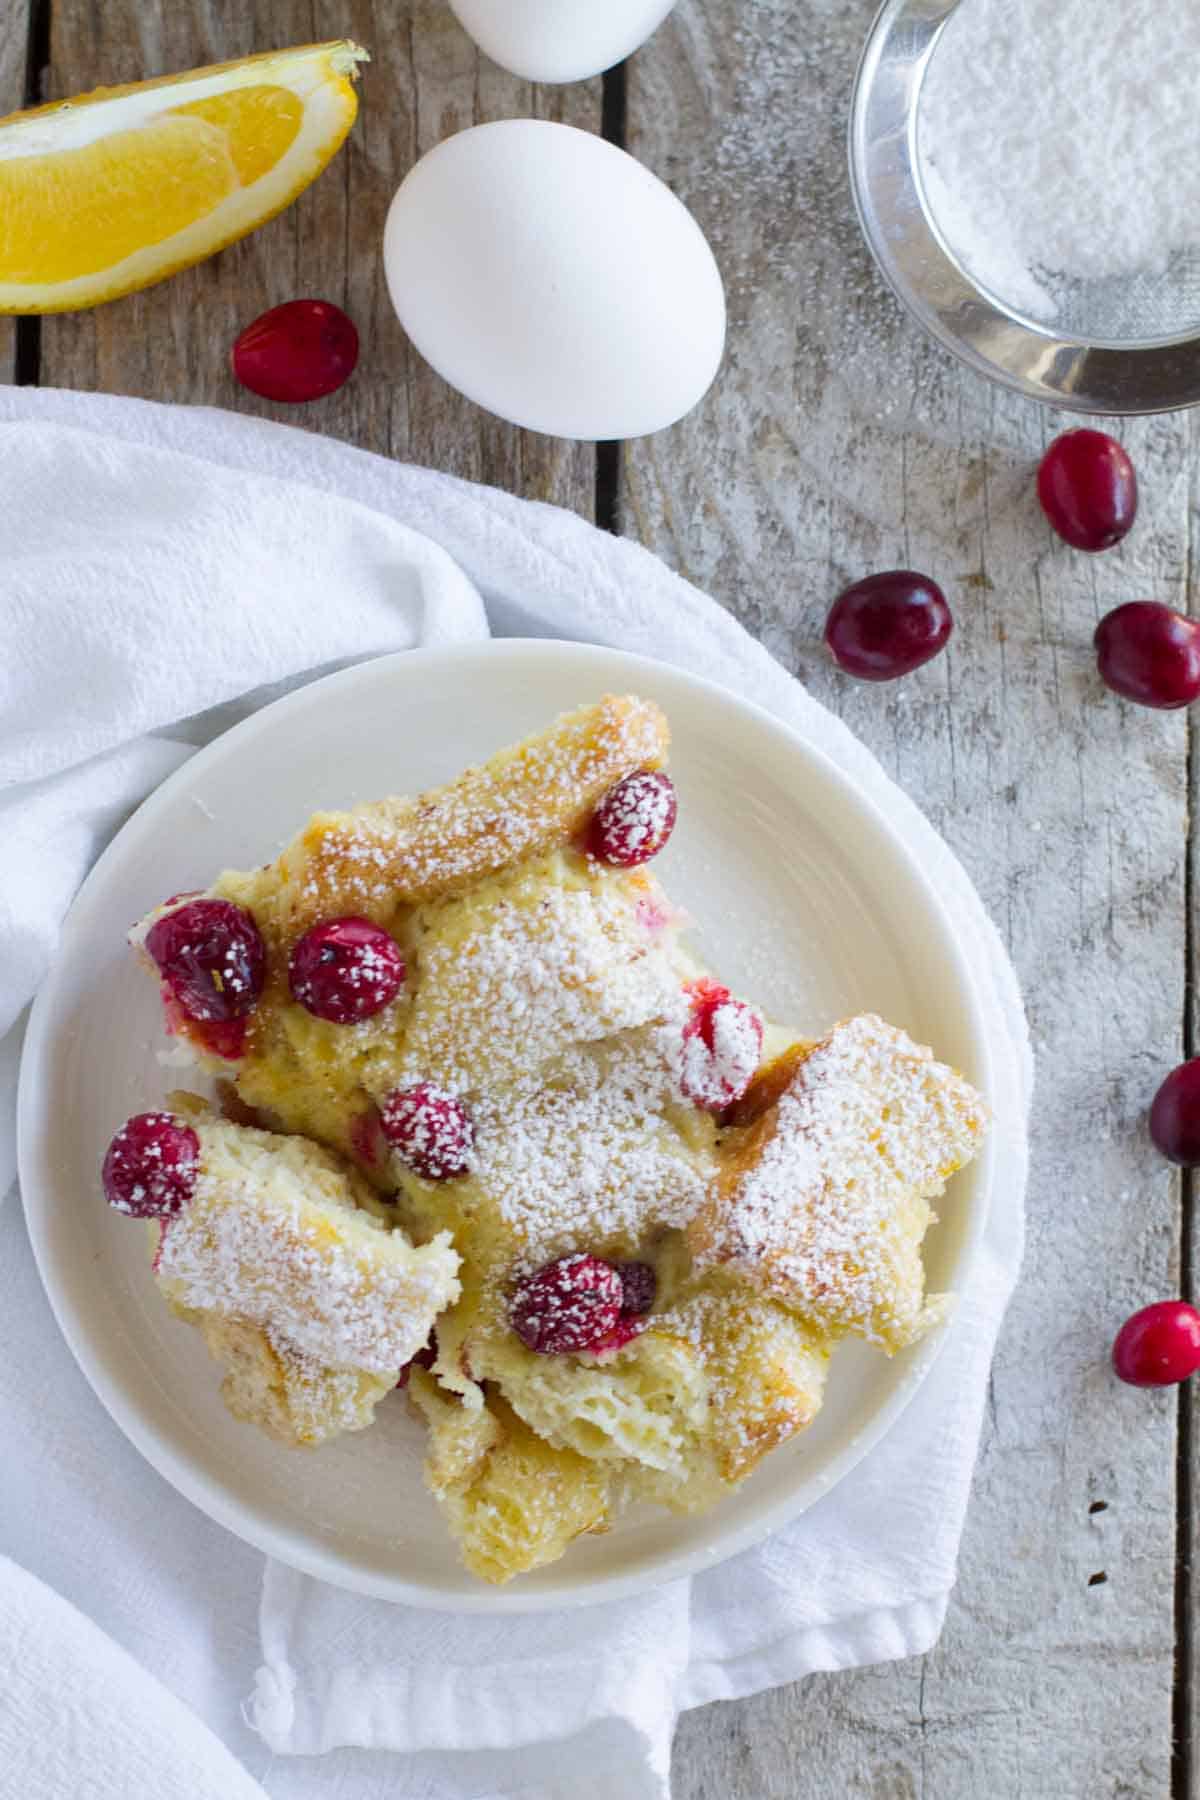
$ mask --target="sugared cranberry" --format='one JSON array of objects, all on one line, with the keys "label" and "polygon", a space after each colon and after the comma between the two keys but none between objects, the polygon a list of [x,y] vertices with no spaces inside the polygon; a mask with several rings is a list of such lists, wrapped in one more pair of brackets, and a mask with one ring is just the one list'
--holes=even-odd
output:
[{"label": "sugared cranberry", "polygon": [[231,357],[235,378],[250,391],[269,400],[288,403],[308,402],[338,390],[350,377],[358,361],[359,341],[355,324],[340,308],[324,300],[299,299],[271,308],[246,327],[235,341]]},{"label": "sugared cranberry", "polygon": [[192,900],[161,916],[150,928],[145,937],[145,949],[158,968],[170,995],[188,1019],[204,1022],[222,1022],[245,1017],[256,1005],[265,982],[266,948],[253,916],[242,907],[223,899],[201,898]]},{"label": "sugared cranberry", "polygon": [[459,1099],[426,1081],[407,1088],[392,1091],[381,1108],[382,1133],[408,1167],[421,1178],[436,1182],[458,1179],[468,1172],[475,1133],[470,1113]]},{"label": "sugared cranberry", "polygon": [[641,1317],[649,1313],[655,1301],[657,1290],[657,1278],[653,1266],[640,1261],[629,1261],[617,1264],[617,1271],[621,1281],[623,1293],[622,1314],[628,1317]]},{"label": "sugared cranberry", "polygon": [[1184,1301],[1164,1301],[1147,1306],[1130,1317],[1120,1329],[1113,1344],[1112,1359],[1115,1372],[1122,1381],[1141,1387],[1165,1386],[1181,1382],[1200,1369],[1200,1313]]},{"label": "sugared cranberry", "polygon": [[1200,1056],[1177,1066],[1162,1082],[1152,1102],[1149,1120],[1150,1135],[1156,1147],[1171,1162],[1187,1168],[1200,1166]]},{"label": "sugared cranberry", "polygon": [[112,1139],[103,1161],[102,1178],[106,1200],[118,1211],[135,1217],[168,1219],[175,1216],[191,1200],[195,1186],[200,1145],[196,1132],[179,1117],[167,1112],[148,1112],[131,1117]]},{"label": "sugared cranberry", "polygon": [[704,980],[692,987],[692,1009],[684,1030],[679,1080],[682,1094],[703,1110],[718,1112],[740,1099],[748,1088],[761,1060],[763,1025],[760,1016],[745,1003],[733,998],[726,987]]},{"label": "sugared cranberry", "polygon": [[907,674],[931,660],[946,646],[953,628],[952,614],[940,588],[927,577],[914,571],[900,570],[872,574],[845,589],[830,608],[824,635],[833,659],[843,671],[861,680],[888,681]]},{"label": "sugared cranberry", "polygon": [[623,1285],[617,1269],[607,1261],[585,1254],[576,1254],[553,1261],[522,1281],[513,1298],[509,1314],[514,1330],[528,1348],[539,1353],[552,1354],[618,1347],[610,1341],[622,1323]]},{"label": "sugared cranberry", "polygon": [[431,1337],[428,1343],[418,1351],[414,1355],[401,1369],[396,1385],[396,1389],[403,1389],[407,1387],[412,1371],[416,1367],[432,1369],[437,1357],[437,1347],[435,1338]]},{"label": "sugared cranberry", "polygon": [[622,1313],[613,1328],[602,1337],[587,1347],[587,1353],[598,1355],[621,1349],[640,1335],[646,1329],[646,1321],[640,1317]]},{"label": "sugared cranberry", "polygon": [[1054,440],[1042,458],[1037,477],[1038,498],[1051,527],[1070,545],[1084,552],[1099,552],[1114,546],[1125,537],[1135,521],[1138,502],[1138,484],[1133,466],[1124,448],[1107,434],[1088,428],[1072,430]]},{"label": "sugared cranberry", "polygon": [[1127,699],[1156,709],[1173,709],[1190,704],[1200,696],[1200,626],[1159,602],[1137,601],[1122,604],[1101,618],[1094,637],[1099,675],[1110,688]]},{"label": "sugared cranberry", "polygon": [[365,918],[349,916],[314,926],[295,943],[289,961],[289,979],[293,997],[316,1017],[339,1024],[356,1023],[374,1016],[396,996],[405,978],[405,963],[399,947],[386,931]]},{"label": "sugared cranberry", "polygon": [[677,820],[677,799],[673,781],[663,772],[639,771],[625,778],[606,793],[598,803],[588,827],[586,846],[588,854],[608,866],[633,867],[645,863],[661,851],[671,836]]}]

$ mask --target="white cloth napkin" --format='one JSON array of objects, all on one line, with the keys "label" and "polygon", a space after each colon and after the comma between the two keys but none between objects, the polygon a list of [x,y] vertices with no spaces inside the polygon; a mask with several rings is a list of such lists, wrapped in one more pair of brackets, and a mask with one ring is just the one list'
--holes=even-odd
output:
[{"label": "white cloth napkin", "polygon": [[[1000,1156],[992,1223],[947,1349],[896,1431],[825,1501],[765,1545],[720,1568],[622,1604],[500,1623],[419,1613],[348,1595],[268,1561],[260,1599],[261,1658],[248,1717],[275,1753],[310,1753],[354,1745],[410,1752],[409,1761],[334,1756],[357,1797],[410,1794],[429,1800],[664,1800],[673,1725],[681,1709],[831,1669],[918,1653],[936,1640],[952,1583],[995,1334],[1020,1262],[1030,1060],[1016,978],[961,865],[864,747],[713,603],[644,551],[558,510],[364,454],[305,433],[218,413],[51,392],[0,390],[0,844],[0,1030],[16,1019],[47,965],[60,915],[93,855],[124,814],[196,745],[278,687],[387,648],[514,632],[606,642],[712,676],[770,709],[846,767],[903,830],[944,897],[980,978],[992,1027]],[[11,1374],[9,1354],[65,1362],[10,1208],[0,1223],[0,1423],[21,1452],[19,1471],[0,1481],[5,1548],[72,1597],[208,1719],[278,1797],[326,1793],[330,1765],[270,1759],[238,1724],[235,1705],[249,1660],[244,1607],[254,1556],[169,1493],[121,1441],[71,1367],[45,1418]]]},{"label": "white cloth napkin", "polygon": [[24,1570],[0,1556],[0,1642],[4,1647],[4,1692],[0,1707],[0,1800],[154,1800],[262,1800],[262,1790],[194,1714],[83,1615]]}]

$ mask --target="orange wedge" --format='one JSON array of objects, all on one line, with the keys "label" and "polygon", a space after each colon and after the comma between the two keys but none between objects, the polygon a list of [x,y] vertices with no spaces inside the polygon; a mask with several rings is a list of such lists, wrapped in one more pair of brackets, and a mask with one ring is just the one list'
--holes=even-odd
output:
[{"label": "orange wedge", "polygon": [[44,313],[85,308],[142,288],[208,256],[282,211],[323,170],[343,141],[356,115],[355,68],[368,54],[352,42],[340,41],[262,55],[148,82],[107,89],[0,119],[0,313]]}]

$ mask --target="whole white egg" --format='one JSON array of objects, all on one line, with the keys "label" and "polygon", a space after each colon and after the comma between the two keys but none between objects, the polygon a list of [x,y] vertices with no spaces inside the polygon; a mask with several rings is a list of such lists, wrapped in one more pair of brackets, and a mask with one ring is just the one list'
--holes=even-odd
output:
[{"label": "whole white egg", "polygon": [[562,438],[609,439],[641,436],[671,424],[699,402],[718,369],[724,346],[725,304],[721,278],[711,251],[693,217],[664,184],[624,151],[589,133],[548,121],[511,120],[473,127],[444,141],[415,164],[393,198],[384,233],[384,264],[391,302],[414,345],[442,377],[476,403],[515,424]]},{"label": "whole white egg", "polygon": [[480,47],[502,67],[524,79],[540,82],[564,82],[588,78],[615,65],[644,42],[669,13],[675,0],[449,0],[455,15]]}]

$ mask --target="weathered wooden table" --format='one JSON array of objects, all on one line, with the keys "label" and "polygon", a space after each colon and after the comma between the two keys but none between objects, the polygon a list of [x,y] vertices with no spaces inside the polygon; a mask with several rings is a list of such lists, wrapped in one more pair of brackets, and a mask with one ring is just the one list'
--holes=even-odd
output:
[{"label": "weathered wooden table", "polygon": [[[1133,1306],[1186,1287],[1192,1253],[1192,1193],[1149,1149],[1143,1114],[1158,1079],[1192,1043],[1190,718],[1125,708],[1097,687],[1088,646],[1096,617],[1119,599],[1154,596],[1186,609],[1192,579],[1193,420],[1183,415],[1122,428],[1142,475],[1143,515],[1128,546],[1099,560],[1070,553],[1043,526],[1032,488],[1035,460],[1061,422],[956,367],[903,318],[872,270],[852,216],[842,149],[849,81],[873,0],[686,0],[622,72],[568,89],[532,89],[481,61],[441,0],[1,0],[0,101],[9,106],[296,42],[349,35],[371,48],[360,120],[345,151],[300,203],[242,245],[148,293],[85,315],[0,327],[0,377],[274,413],[232,384],[226,354],[237,329],[269,304],[312,292],[345,304],[364,335],[360,371],[345,391],[288,418],[370,448],[560,503],[641,540],[721,601],[866,739],[962,854],[1006,934],[1026,988],[1040,1066],[1028,1260],[997,1359],[959,1586],[941,1645],[922,1661],[828,1677],[686,1718],[676,1748],[678,1800],[1094,1800],[1194,1794],[1192,1403],[1187,1389],[1152,1396],[1116,1386],[1105,1367],[1110,1333]],[[725,370],[700,410],[671,432],[621,446],[563,445],[506,428],[448,390],[408,349],[385,296],[378,247],[387,201],[419,151],[480,119],[531,114],[564,119],[622,141],[682,195],[708,232],[727,280],[731,325]],[[819,647],[826,605],[844,579],[899,563],[929,570],[950,592],[960,627],[949,654],[906,682],[880,690],[843,681]]]}]

